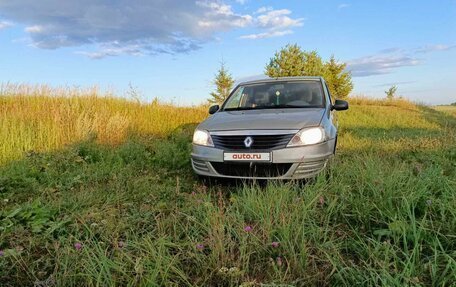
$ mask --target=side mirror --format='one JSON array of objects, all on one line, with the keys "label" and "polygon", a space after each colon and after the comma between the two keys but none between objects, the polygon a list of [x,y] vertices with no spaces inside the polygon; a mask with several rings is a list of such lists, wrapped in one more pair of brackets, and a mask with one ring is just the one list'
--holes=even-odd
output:
[{"label": "side mirror", "polygon": [[209,114],[211,114],[211,115],[218,111],[220,107],[218,106],[220,105],[214,105],[210,107],[209,110]]},{"label": "side mirror", "polygon": [[341,111],[343,110],[347,110],[349,107],[348,102],[343,100],[336,100],[334,105],[331,106],[331,110]]}]

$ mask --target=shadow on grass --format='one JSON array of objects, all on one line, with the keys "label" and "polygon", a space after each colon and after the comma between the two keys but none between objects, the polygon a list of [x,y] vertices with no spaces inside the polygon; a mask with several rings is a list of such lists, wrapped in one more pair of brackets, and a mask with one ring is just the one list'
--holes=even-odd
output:
[{"label": "shadow on grass", "polygon": [[92,185],[101,186],[115,180],[145,174],[155,174],[158,182],[174,181],[179,178],[188,184],[195,182],[190,162],[191,142],[191,134],[196,124],[188,124],[180,127],[164,138],[161,138],[151,134],[132,134],[124,143],[114,146],[97,143],[95,137],[66,146],[59,150],[39,153],[31,151],[26,153],[22,159],[13,161],[0,166],[0,196],[4,196],[14,194],[14,201],[18,202],[25,201],[33,195],[43,191],[43,189],[63,191],[69,191]]}]

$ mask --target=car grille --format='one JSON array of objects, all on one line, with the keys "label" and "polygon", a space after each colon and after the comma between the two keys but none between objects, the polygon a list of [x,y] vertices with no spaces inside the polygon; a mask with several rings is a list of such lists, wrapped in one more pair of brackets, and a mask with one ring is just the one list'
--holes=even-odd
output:
[{"label": "car grille", "polygon": [[253,143],[248,149],[245,145],[244,142],[247,136],[248,135],[211,135],[214,145],[217,148],[228,150],[271,150],[276,149],[285,148],[288,143],[295,134],[279,134],[277,135],[253,135],[249,136],[253,139]]},{"label": "car grille", "polygon": [[292,165],[291,163],[281,163],[277,164],[271,163],[242,163],[214,162],[210,162],[213,167],[219,174],[228,176],[251,177],[279,177],[285,175]]}]

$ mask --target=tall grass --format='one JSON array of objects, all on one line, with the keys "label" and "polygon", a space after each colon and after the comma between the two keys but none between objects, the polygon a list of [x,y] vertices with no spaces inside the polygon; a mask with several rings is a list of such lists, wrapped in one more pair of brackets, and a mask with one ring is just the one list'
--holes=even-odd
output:
[{"label": "tall grass", "polygon": [[101,143],[114,145],[123,142],[129,134],[153,135],[158,137],[166,135],[180,126],[201,121],[207,115],[206,108],[184,107],[178,107],[156,102],[144,104],[116,97],[108,93],[102,94],[95,88],[90,89],[68,88],[54,88],[44,85],[33,86],[8,84],[0,86],[0,163],[19,158],[27,151],[46,151],[58,149],[65,145],[94,137]]},{"label": "tall grass", "polygon": [[355,96],[349,98],[349,102],[351,105],[376,106],[385,106],[396,107],[404,109],[416,110],[417,108],[416,104],[415,104],[408,100],[404,98],[400,98],[388,99],[384,98],[380,99],[373,98],[362,96]]},{"label": "tall grass", "polygon": [[[149,104],[145,104],[123,98],[119,98],[108,92],[102,93],[96,88],[61,87],[53,88],[47,85],[1,84],[0,92],[0,164],[22,157],[25,153],[55,150],[69,144],[90,138],[95,136],[99,143],[114,145],[124,142],[127,137],[132,134],[151,135],[158,137],[163,137],[175,129],[190,123],[199,122],[207,116],[206,107],[179,107],[155,101]],[[348,116],[352,113],[341,114],[341,119],[354,128],[359,121],[370,120],[369,125],[384,129],[412,127],[416,129],[438,129],[437,125],[425,121],[421,118],[417,106],[407,100],[401,99],[390,100],[361,97],[354,97],[349,100],[352,109],[358,109],[362,106],[364,119]],[[399,111],[405,109],[411,111],[404,117]],[[381,115],[379,119],[370,117],[374,114]]]},{"label": "tall grass", "polygon": [[452,115],[456,117],[456,106],[452,105],[448,105],[446,106],[435,106],[434,109],[435,109],[442,112],[446,113],[450,115]]}]

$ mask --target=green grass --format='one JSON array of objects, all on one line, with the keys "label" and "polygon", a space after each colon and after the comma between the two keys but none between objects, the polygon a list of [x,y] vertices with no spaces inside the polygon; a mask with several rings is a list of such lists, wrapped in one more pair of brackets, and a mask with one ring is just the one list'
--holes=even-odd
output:
[{"label": "green grass", "polygon": [[[138,135],[128,137],[127,141],[114,147],[101,144],[95,140],[86,140],[62,149],[45,153],[28,153],[26,158],[0,166],[0,248],[4,254],[0,258],[0,283],[6,286],[27,286],[42,282],[52,286],[279,286],[354,286],[455,286],[456,279],[456,118],[429,108],[415,106],[360,102],[345,112],[338,113],[340,126],[339,148],[331,168],[310,185],[272,182],[265,186],[252,185],[204,186],[196,181],[191,170],[189,159],[192,125],[186,125],[163,138]],[[82,243],[82,249],[75,249],[75,243]],[[249,233],[243,229],[247,226],[253,227]],[[271,242],[279,242],[279,247],[273,247]]]}]

